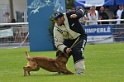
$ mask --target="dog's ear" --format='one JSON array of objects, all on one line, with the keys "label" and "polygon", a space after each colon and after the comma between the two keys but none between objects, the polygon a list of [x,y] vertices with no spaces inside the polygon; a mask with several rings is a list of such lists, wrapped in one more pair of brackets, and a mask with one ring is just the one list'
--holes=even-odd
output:
[{"label": "dog's ear", "polygon": [[57,50],[56,53],[56,57],[60,55],[61,51],[59,50]]},{"label": "dog's ear", "polygon": [[68,54],[63,52],[59,50],[58,49],[56,53],[56,57],[59,56],[63,56],[68,57]]}]

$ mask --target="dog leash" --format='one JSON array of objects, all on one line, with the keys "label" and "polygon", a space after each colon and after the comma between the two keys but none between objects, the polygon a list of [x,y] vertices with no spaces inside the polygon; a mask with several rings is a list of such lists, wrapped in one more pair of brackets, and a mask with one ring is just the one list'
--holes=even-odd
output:
[{"label": "dog leash", "polygon": [[77,44],[81,42],[80,40],[78,43],[79,38],[79,36],[71,46],[70,48],[72,48],[77,45]]}]

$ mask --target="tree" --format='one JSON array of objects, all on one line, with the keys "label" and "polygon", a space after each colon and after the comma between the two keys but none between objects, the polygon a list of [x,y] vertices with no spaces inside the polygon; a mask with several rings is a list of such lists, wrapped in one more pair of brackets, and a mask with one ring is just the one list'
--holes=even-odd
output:
[{"label": "tree", "polygon": [[74,6],[74,1],[76,0],[66,0],[66,9],[72,9]]}]

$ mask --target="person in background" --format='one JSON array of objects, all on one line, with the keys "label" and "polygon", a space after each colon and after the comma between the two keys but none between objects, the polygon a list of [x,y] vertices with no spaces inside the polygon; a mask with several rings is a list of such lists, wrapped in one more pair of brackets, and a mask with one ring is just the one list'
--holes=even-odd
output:
[{"label": "person in background", "polygon": [[[20,25],[13,25],[12,27],[13,29],[14,41],[15,42],[22,42],[22,29]],[[16,23],[16,21],[17,20],[13,19],[12,18],[11,23]]]},{"label": "person in background", "polygon": [[5,14],[6,19],[5,17],[5,23],[11,23],[11,19],[10,14],[11,13],[7,12]]},{"label": "person in background", "polygon": [[[105,10],[103,6],[101,8],[100,6],[99,15],[99,20],[104,20],[109,19],[108,15],[103,11]],[[108,20],[107,22],[100,22],[100,24],[109,24]]]},{"label": "person in background", "polygon": [[98,16],[99,18],[98,12],[99,11],[97,11],[95,6],[92,6],[90,9],[89,13],[87,15],[87,19],[85,19],[89,21],[88,24],[89,25],[97,25],[98,24],[97,20],[98,22]]},{"label": "person in background", "polygon": [[[123,5],[121,3],[118,7],[118,11],[117,9],[115,18],[117,19],[121,19],[122,14],[123,10]],[[121,25],[121,20],[117,20],[115,24],[116,24],[118,25],[114,25],[116,26],[114,27],[118,29],[114,29],[113,32],[118,33],[118,32],[122,32],[122,29],[119,29],[123,27],[123,25]],[[121,34],[120,36],[119,34],[117,38],[115,38],[115,41],[123,41],[123,35]]]},{"label": "person in background", "polygon": [[[119,5],[119,8],[116,13],[116,18],[119,19],[121,19],[121,15],[123,11],[123,5]],[[118,20],[116,24],[120,24],[121,22],[122,21]]]},{"label": "person in background", "polygon": [[[104,12],[108,15],[109,19],[113,19],[115,16],[113,11],[108,8],[110,7],[106,6],[105,7],[105,11]],[[109,23],[110,24],[112,24],[111,20]]]},{"label": "person in background", "polygon": [[[79,19],[84,16],[85,11],[81,9],[74,11],[72,11],[65,13],[58,12],[54,14],[54,16],[55,24],[53,34],[54,32],[54,43],[57,49],[63,52],[69,54],[67,55],[72,55],[74,60],[74,65],[76,73],[77,74],[83,74],[85,69],[84,57],[83,53],[87,40],[87,35],[84,29],[81,24],[80,25]],[[73,46],[73,47],[70,46],[74,45]]]},{"label": "person in background", "polygon": [[[121,19],[124,19],[124,10],[123,10],[121,15]],[[124,24],[124,21],[121,21],[121,24]]]}]

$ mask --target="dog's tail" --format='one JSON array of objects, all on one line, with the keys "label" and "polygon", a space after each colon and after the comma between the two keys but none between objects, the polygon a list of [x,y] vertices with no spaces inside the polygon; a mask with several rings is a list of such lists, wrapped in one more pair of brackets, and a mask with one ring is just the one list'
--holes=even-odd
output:
[{"label": "dog's tail", "polygon": [[30,61],[30,57],[27,51],[25,51],[26,55],[26,59],[29,61]]}]

